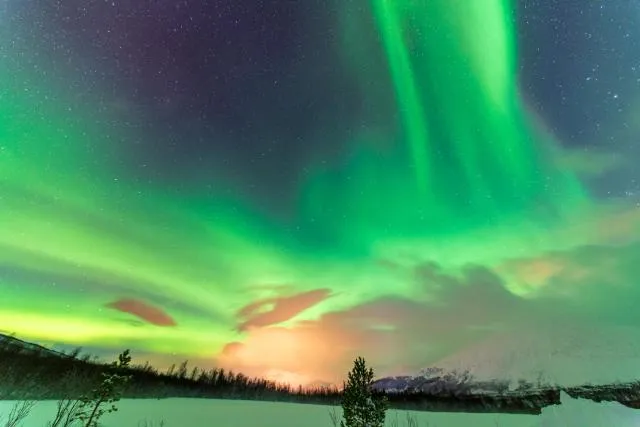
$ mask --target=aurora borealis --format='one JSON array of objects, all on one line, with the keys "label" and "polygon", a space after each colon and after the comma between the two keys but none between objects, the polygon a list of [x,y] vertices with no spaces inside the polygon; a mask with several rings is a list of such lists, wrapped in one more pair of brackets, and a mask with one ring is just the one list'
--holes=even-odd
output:
[{"label": "aurora borealis", "polygon": [[[364,355],[381,374],[412,373],[431,365],[461,365],[487,375],[527,376],[540,369],[564,382],[637,376],[638,354],[630,338],[640,331],[640,315],[633,302],[640,296],[640,214],[634,190],[640,177],[633,164],[640,111],[640,64],[631,64],[639,36],[628,3],[609,13],[588,5],[581,25],[605,25],[611,13],[619,17],[628,45],[615,49],[616,60],[586,55],[605,71],[575,61],[571,77],[554,74],[544,59],[553,55],[575,58],[539,45],[546,22],[558,12],[528,1],[490,0],[474,3],[447,0],[292,3],[186,1],[173,3],[0,0],[0,169],[0,330],[49,345],[85,347],[107,356],[125,347],[160,366],[186,358],[201,366],[214,365],[290,382],[337,381],[356,355]],[[552,91],[543,87],[555,75],[561,84]],[[556,95],[564,98],[565,111],[555,105]],[[597,79],[598,90],[582,87]]]}]

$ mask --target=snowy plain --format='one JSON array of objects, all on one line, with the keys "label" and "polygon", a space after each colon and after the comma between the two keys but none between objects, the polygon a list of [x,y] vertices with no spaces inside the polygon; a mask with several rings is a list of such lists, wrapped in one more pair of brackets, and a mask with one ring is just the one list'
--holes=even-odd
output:
[{"label": "snowy plain", "polygon": [[[192,399],[177,398],[173,399],[150,399],[122,400],[116,413],[105,415],[101,422],[104,427],[160,427],[160,421],[164,421],[164,427],[332,427],[329,411],[330,406],[232,400]],[[418,422],[416,427],[605,427],[640,427],[640,411],[631,409],[617,403],[596,403],[580,399],[572,399],[563,393],[561,405],[544,408],[542,415],[480,414],[426,412],[410,412]],[[36,404],[31,413],[18,427],[45,427],[55,412],[55,401],[41,401]],[[386,427],[395,426],[394,421],[397,415],[398,427],[408,427],[404,411],[388,410]],[[2,401],[0,405],[0,426],[4,426],[5,417],[16,402]],[[335,409],[340,413],[340,407]]]}]

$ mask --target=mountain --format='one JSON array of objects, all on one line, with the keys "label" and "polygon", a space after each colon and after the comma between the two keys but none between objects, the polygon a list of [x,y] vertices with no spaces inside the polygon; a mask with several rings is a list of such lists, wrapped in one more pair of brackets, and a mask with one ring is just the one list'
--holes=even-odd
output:
[{"label": "mountain", "polygon": [[24,353],[37,353],[50,356],[61,357],[71,357],[63,353],[52,350],[40,345],[19,339],[14,336],[0,333],[0,352],[5,351]]},{"label": "mountain", "polygon": [[419,391],[431,394],[450,393],[457,395],[473,393],[500,393],[513,392],[517,387],[531,389],[580,387],[586,384],[612,384],[631,383],[640,379],[640,342],[633,338],[639,335],[639,328],[623,327],[593,327],[588,331],[584,328],[570,328],[563,324],[552,330],[540,328],[508,333],[497,334],[467,347],[436,362],[437,367],[424,369],[415,376],[402,376],[382,378],[375,382],[375,388],[393,392],[408,391]]},{"label": "mountain", "polygon": [[514,385],[521,379],[534,383],[540,382],[565,387],[578,386],[584,384],[607,384],[640,380],[640,342],[636,338],[640,333],[640,328],[598,325],[587,327],[570,327],[566,325],[558,325],[552,329],[541,328],[494,335],[434,363],[438,367],[445,371],[467,371],[478,381],[501,381],[508,380]]},{"label": "mountain", "polygon": [[515,402],[524,402],[527,407],[536,408],[558,404],[561,390],[574,398],[583,398],[595,401],[616,401],[627,406],[640,409],[640,342],[634,338],[640,334],[640,328],[597,325],[571,327],[560,324],[552,330],[538,327],[511,333],[500,333],[469,346],[436,362],[437,368],[424,369],[415,376],[385,377],[374,382],[374,389],[395,393],[403,392],[425,394],[437,400],[450,395],[466,401],[475,396],[485,401],[485,406],[508,406]]},{"label": "mountain", "polygon": [[416,377],[404,376],[382,378],[374,382],[373,389],[386,392],[388,396],[399,393],[407,393],[404,398],[411,400],[411,394],[422,398],[423,404],[430,404],[447,402],[449,406],[439,408],[443,410],[453,410],[462,402],[468,412],[474,406],[481,411],[492,412],[511,412],[516,413],[523,410],[538,414],[544,407],[561,404],[560,394],[563,392],[575,399],[581,398],[599,402],[607,401],[616,402],[631,408],[640,409],[640,381],[602,385],[587,385],[567,387],[534,385],[521,380],[517,389],[509,389],[509,383],[505,381],[476,381],[467,373],[462,374],[448,373],[439,368],[429,368]]},{"label": "mountain", "polygon": [[477,381],[467,372],[446,371],[439,368],[429,368],[424,370],[418,376],[405,376],[387,377],[376,380],[373,384],[373,389],[389,393],[416,392],[431,395],[449,395],[458,396],[474,394],[495,395],[501,394],[507,391],[509,386],[508,382],[502,381]]}]

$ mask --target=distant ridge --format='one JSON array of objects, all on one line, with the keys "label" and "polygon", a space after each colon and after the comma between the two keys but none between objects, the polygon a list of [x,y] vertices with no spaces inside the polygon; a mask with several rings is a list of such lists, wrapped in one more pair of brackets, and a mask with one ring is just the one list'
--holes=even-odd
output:
[{"label": "distant ridge", "polygon": [[15,337],[16,336],[0,333],[0,349],[5,348],[15,351],[17,350],[26,353],[37,353],[57,357],[70,358],[71,356],[45,347],[34,343],[25,341]]},{"label": "distant ridge", "polygon": [[474,394],[494,395],[498,395],[506,393],[509,387],[508,381],[501,381],[497,380],[489,381],[482,381],[475,379],[467,372],[446,372],[442,369],[436,368],[429,368],[421,371],[419,375],[415,376],[398,376],[381,378],[373,382],[373,388],[382,391],[389,393],[396,393],[415,392],[424,393],[432,395],[451,395],[458,396]]},{"label": "distant ridge", "polygon": [[468,371],[475,379],[484,381],[507,380],[516,385],[520,379],[533,383],[540,382],[566,387],[580,386],[584,384],[607,384],[633,382],[639,380],[640,352],[640,343],[636,338],[640,332],[640,328],[607,325],[595,326],[577,326],[558,324],[553,328],[538,326],[511,332],[497,334],[478,342],[433,363],[446,372],[459,371]]}]

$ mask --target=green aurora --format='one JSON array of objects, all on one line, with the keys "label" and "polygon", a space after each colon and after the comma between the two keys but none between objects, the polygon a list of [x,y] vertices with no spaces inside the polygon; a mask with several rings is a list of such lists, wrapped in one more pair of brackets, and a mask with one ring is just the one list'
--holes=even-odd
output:
[{"label": "green aurora", "polygon": [[[588,197],[573,172],[557,167],[552,155],[555,140],[535,126],[518,94],[511,2],[495,0],[473,8],[458,2],[390,2],[381,0],[372,2],[375,18],[388,59],[390,73],[396,92],[400,131],[392,144],[383,136],[367,133],[351,144],[351,150],[341,164],[315,169],[303,190],[303,216],[320,224],[323,235],[331,235],[340,245],[370,256],[372,250],[382,250],[387,257],[406,252],[447,265],[459,266],[469,262],[494,263],[508,255],[528,255],[533,252],[573,245],[573,241],[558,242],[553,230],[562,228],[577,213],[589,208]],[[348,21],[352,36],[357,33],[358,22]],[[376,71],[375,80],[382,81],[386,71]],[[354,67],[362,67],[362,53],[354,62]],[[351,56],[360,49],[356,44],[349,47]],[[420,21],[414,17],[432,17]]]},{"label": "green aurora", "polygon": [[[3,55],[0,79],[0,280],[4,292],[0,302],[0,328],[26,338],[51,343],[117,348],[124,345],[157,354],[181,354],[204,359],[218,354],[228,342],[242,342],[246,332],[237,330],[238,312],[252,302],[277,297],[281,285],[291,286],[297,294],[327,288],[332,296],[275,324],[285,328],[384,297],[419,298],[423,291],[406,274],[384,267],[380,259],[406,266],[432,261],[453,272],[470,263],[494,268],[513,258],[532,258],[550,251],[570,250],[597,238],[571,225],[600,214],[574,172],[559,167],[554,156],[558,145],[552,136],[541,129],[519,95],[517,73],[517,48],[511,0],[458,1],[434,0],[430,2],[371,0],[371,10],[389,69],[366,67],[366,53],[359,53],[350,66],[354,74],[395,88],[397,117],[395,132],[364,131],[345,143],[342,157],[329,162],[320,161],[299,180],[296,219],[285,227],[244,194],[229,195],[224,180],[206,183],[218,192],[193,184],[176,190],[127,178],[119,169],[119,158],[126,156],[128,131],[108,125],[121,119],[120,112],[91,108],[92,102],[62,91],[54,76],[47,82],[25,72],[16,56]],[[135,322],[131,314],[109,309],[105,305],[122,297],[143,300],[169,313],[178,326],[162,327]],[[366,51],[367,43],[351,36],[363,24],[345,2],[343,20],[344,52]],[[512,294],[534,299],[536,291],[513,276],[504,284]],[[375,110],[379,97],[372,92],[368,107]]]}]

